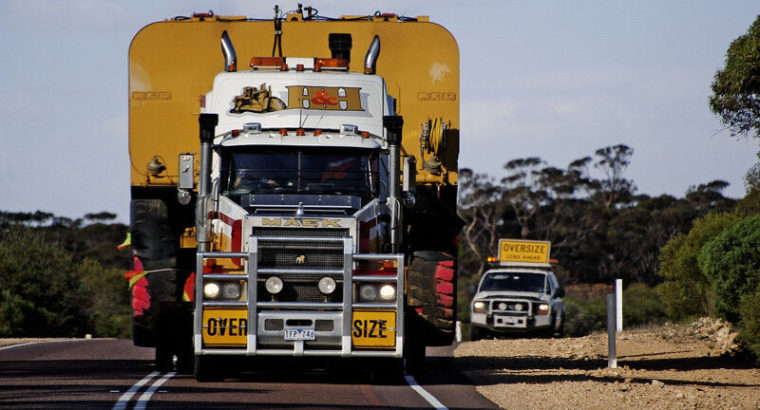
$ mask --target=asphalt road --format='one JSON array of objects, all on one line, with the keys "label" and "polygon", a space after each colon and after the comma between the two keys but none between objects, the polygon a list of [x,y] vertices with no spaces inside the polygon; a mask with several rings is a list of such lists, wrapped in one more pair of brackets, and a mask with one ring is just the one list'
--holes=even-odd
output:
[{"label": "asphalt road", "polygon": [[152,364],[153,350],[134,347],[130,340],[111,340],[102,339],[29,344],[0,348],[0,408],[104,408],[108,409],[173,408],[191,409],[196,408],[300,408],[345,409],[432,408],[437,406],[449,408],[496,408],[492,403],[479,395],[466,379],[453,368],[452,348],[428,348],[428,372],[416,378],[378,380],[360,366],[347,365],[326,368],[317,362],[305,367],[290,361],[267,363],[253,372],[234,372],[224,382],[199,383],[190,375],[157,372]]}]

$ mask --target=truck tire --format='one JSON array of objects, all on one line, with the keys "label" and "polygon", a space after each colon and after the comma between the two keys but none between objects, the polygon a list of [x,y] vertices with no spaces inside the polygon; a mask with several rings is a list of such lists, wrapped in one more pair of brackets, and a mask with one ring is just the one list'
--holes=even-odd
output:
[{"label": "truck tire", "polygon": [[177,370],[187,372],[193,368],[192,354],[187,352],[188,346],[192,347],[192,308],[187,304],[182,302],[182,294],[185,281],[193,267],[194,253],[179,249],[178,234],[169,218],[169,206],[164,199],[132,199],[131,204],[131,220],[130,227],[133,253],[139,260],[144,270],[149,272],[145,277],[149,299],[149,306],[142,313],[133,317],[133,342],[136,346],[155,347],[155,364],[158,369],[164,371],[170,370],[174,367],[173,356],[177,356]]},{"label": "truck tire", "polygon": [[428,346],[439,346],[450,345],[453,341],[455,332],[456,280],[455,261],[453,257],[441,251],[418,251],[413,253],[407,276],[408,280],[408,294],[407,303],[410,309],[417,314],[421,321],[411,321],[410,323],[421,327],[419,333],[424,335],[424,344]]}]

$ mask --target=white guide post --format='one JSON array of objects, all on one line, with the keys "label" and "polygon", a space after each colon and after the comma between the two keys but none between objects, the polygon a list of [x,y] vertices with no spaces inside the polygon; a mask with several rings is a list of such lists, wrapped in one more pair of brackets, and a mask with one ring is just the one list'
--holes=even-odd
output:
[{"label": "white guide post", "polygon": [[623,279],[615,279],[616,311],[616,331],[621,332],[623,329]]},{"label": "white guide post", "polygon": [[608,368],[617,368],[616,345],[616,311],[615,294],[606,294],[607,316],[608,346]]}]

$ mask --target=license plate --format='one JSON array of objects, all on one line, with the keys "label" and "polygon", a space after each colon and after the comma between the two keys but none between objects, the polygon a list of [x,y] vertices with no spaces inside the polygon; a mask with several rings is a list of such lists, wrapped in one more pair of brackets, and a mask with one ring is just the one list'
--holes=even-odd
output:
[{"label": "license plate", "polygon": [[315,340],[316,338],[315,330],[311,329],[285,329],[284,334],[284,340],[290,341]]},{"label": "license plate", "polygon": [[245,346],[247,342],[248,323],[246,310],[216,309],[204,309],[203,316],[202,333],[204,345],[209,346]]},{"label": "license plate", "polygon": [[494,327],[518,327],[522,328],[527,326],[527,319],[524,317],[502,316],[494,316]]},{"label": "license plate", "polygon": [[394,348],[396,344],[396,312],[392,311],[354,311],[352,318],[352,341],[354,347],[367,348]]}]

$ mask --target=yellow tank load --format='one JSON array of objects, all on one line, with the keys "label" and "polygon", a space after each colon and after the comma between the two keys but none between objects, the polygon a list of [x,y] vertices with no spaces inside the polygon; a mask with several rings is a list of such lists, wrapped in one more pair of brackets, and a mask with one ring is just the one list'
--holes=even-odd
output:
[{"label": "yellow tank load", "polygon": [[[239,70],[247,70],[252,56],[271,56],[274,36],[273,21],[251,21],[243,17],[209,16],[205,17],[177,18],[148,25],[135,35],[129,51],[129,144],[131,163],[131,185],[137,187],[176,185],[178,176],[177,157],[181,153],[198,151],[197,126],[204,95],[211,89],[214,76],[225,68],[218,40],[225,29],[234,42],[239,60]],[[289,57],[330,57],[328,39],[329,33],[350,33],[353,44],[350,54],[350,71],[362,73],[364,53],[375,35],[379,36],[382,46],[376,72],[386,80],[388,92],[396,98],[398,114],[404,117],[402,154],[415,156],[418,170],[417,180],[419,184],[456,184],[459,143],[459,56],[457,42],[446,29],[422,16],[409,20],[400,20],[397,16],[345,17],[330,21],[304,20],[300,14],[291,14],[282,24],[282,54]]]}]

